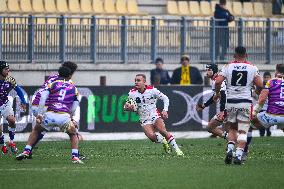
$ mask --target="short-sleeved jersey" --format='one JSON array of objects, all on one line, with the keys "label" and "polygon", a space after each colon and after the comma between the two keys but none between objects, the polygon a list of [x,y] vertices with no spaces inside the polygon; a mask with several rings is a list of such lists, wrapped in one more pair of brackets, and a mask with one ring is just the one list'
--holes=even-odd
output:
[{"label": "short-sleeved jersey", "polygon": [[239,102],[252,102],[252,94],[251,90],[253,85],[254,78],[259,75],[259,73],[258,68],[249,62],[245,61],[243,62],[235,61],[231,62],[231,63],[224,65],[220,73],[219,74],[224,77],[226,78],[227,88],[227,96],[228,102],[232,101]]},{"label": "short-sleeved jersey", "polygon": [[1,106],[7,102],[8,100],[8,95],[11,90],[16,88],[17,84],[16,85],[16,80],[12,77],[11,76],[7,76],[4,80],[0,80],[0,106]]},{"label": "short-sleeved jersey", "polygon": [[[51,83],[58,78],[58,74],[54,74],[56,75],[52,75],[48,77],[48,78],[44,83],[37,91],[32,102],[32,105],[39,105],[39,102],[41,97],[41,93],[46,89],[47,85]],[[46,104],[47,106],[49,102],[49,98],[48,100],[47,98]]]},{"label": "short-sleeved jersey", "polygon": [[55,80],[52,83],[48,84],[46,90],[48,90],[49,92],[48,100],[49,98],[49,103],[47,107],[47,111],[60,112],[70,113],[74,101],[78,101],[78,91],[74,84],[70,81],[66,81],[63,79],[59,78]]},{"label": "short-sleeved jersey", "polygon": [[[212,91],[215,91],[215,87],[216,79],[218,75],[217,76],[212,78],[211,81]],[[221,85],[221,91],[226,91],[226,81],[223,81]]]},{"label": "short-sleeved jersey", "polygon": [[269,90],[268,101],[267,113],[279,115],[284,115],[284,80],[277,78],[269,80],[264,87]]},{"label": "short-sleeved jersey", "polygon": [[157,89],[152,86],[146,86],[146,90],[142,93],[139,92],[137,88],[132,88],[128,94],[130,99],[131,98],[134,99],[136,102],[138,107],[137,111],[140,118],[140,119],[144,119],[146,117],[152,112],[152,113],[157,111],[156,102],[157,104],[157,99],[163,99],[164,101],[164,110],[167,111],[168,111],[169,101],[164,99],[168,99],[166,95],[165,95]]}]

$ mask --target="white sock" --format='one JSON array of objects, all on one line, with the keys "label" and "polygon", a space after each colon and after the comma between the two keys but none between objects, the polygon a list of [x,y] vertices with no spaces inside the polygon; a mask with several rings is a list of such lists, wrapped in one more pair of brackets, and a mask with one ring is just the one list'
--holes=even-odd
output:
[{"label": "white sock", "polygon": [[231,141],[229,141],[227,145],[227,152],[232,151],[234,150],[235,146],[235,142]]},{"label": "white sock", "polygon": [[160,135],[156,134],[156,139],[157,137],[156,143],[162,143],[163,141],[163,137]]},{"label": "white sock", "polygon": [[169,139],[166,141],[168,141],[168,145],[169,143],[173,149],[178,150],[179,148],[173,136],[174,135],[170,135]]},{"label": "white sock", "polygon": [[244,149],[242,148],[236,148],[236,156],[240,161],[241,159],[241,158],[243,154]]}]

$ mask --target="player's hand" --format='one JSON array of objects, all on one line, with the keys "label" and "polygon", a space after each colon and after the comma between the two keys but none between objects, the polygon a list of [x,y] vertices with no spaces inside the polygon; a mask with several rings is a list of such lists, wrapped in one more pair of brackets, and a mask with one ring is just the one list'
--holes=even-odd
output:
[{"label": "player's hand", "polygon": [[38,116],[37,114],[36,121],[37,124],[41,124],[43,119],[43,117],[40,113]]},{"label": "player's hand", "polygon": [[227,116],[227,115],[226,111],[222,111],[218,113],[217,116],[218,121],[223,122]]},{"label": "player's hand", "polygon": [[196,107],[196,111],[201,111],[205,108],[203,104],[197,104]]},{"label": "player's hand", "polygon": [[127,102],[126,102],[124,106],[124,110],[127,111],[134,111],[134,106]]},{"label": "player's hand", "polygon": [[215,93],[214,98],[213,96],[213,101],[216,102],[218,102],[221,96],[221,94],[219,93]]},{"label": "player's hand", "polygon": [[163,119],[167,119],[168,118],[168,114],[167,111],[162,111],[161,114]]},{"label": "player's hand", "polygon": [[27,107],[27,104],[25,104],[21,103],[20,106],[22,110],[22,111],[26,111]]}]

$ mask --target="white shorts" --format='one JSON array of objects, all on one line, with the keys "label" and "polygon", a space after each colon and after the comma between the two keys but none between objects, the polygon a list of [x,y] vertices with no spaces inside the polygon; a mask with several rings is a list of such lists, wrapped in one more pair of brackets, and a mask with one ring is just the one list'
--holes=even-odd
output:
[{"label": "white shorts", "polygon": [[9,116],[14,116],[14,112],[13,110],[11,101],[8,100],[7,102],[0,107],[0,116],[3,116],[5,119]]},{"label": "white shorts", "polygon": [[153,111],[155,112],[151,112],[149,115],[145,116],[144,115],[141,119],[140,117],[140,122],[141,126],[150,125],[156,124],[155,123],[158,118],[161,118],[160,113],[157,111]]},{"label": "white shorts", "polygon": [[70,114],[66,113],[60,113],[50,112],[46,112],[43,116],[43,125],[42,123],[43,128],[47,130],[47,131],[51,131],[54,127],[59,127],[60,129],[60,130],[64,131],[66,124],[70,123],[71,121],[71,119]]},{"label": "white shorts", "polygon": [[260,122],[264,127],[269,128],[271,126],[276,125],[280,128],[284,128],[284,116],[274,115],[275,114],[270,114],[264,111],[265,112],[261,112],[257,114],[257,117]]},{"label": "white shorts", "polygon": [[[32,112],[35,117],[37,117],[38,113],[39,106],[37,105],[32,105],[31,108]],[[47,110],[47,107],[46,106],[44,112],[48,111]]]},{"label": "white shorts", "polygon": [[[241,130],[247,132],[248,132],[250,126],[249,122],[250,123],[252,108],[252,104],[250,103],[227,103],[227,122],[236,123],[238,123],[238,128],[239,132]],[[239,122],[240,121],[242,122]]]}]

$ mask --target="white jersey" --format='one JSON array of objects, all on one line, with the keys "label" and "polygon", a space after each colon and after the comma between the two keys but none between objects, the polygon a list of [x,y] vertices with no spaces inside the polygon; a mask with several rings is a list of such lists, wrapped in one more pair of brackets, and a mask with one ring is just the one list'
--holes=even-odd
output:
[{"label": "white jersey", "polygon": [[258,68],[249,62],[246,61],[242,62],[236,61],[234,61],[225,65],[224,65],[219,75],[220,75],[226,78],[227,84],[227,99],[230,100],[239,100],[252,101],[252,94],[251,90],[253,85],[253,81],[256,76],[259,76],[259,73]]},{"label": "white jersey", "polygon": [[[217,76],[211,79],[212,92],[213,90],[215,93],[215,87],[216,79],[218,75]],[[226,91],[226,81],[223,81],[221,85],[221,87],[220,91]]]},{"label": "white jersey", "polygon": [[139,92],[137,88],[131,89],[129,93],[128,92],[129,98],[130,98],[134,99],[136,102],[138,107],[137,110],[139,116],[141,121],[142,120],[148,118],[150,115],[157,112],[156,103],[157,103],[157,99],[159,99],[163,100],[164,104],[163,112],[164,111],[168,111],[169,103],[169,98],[157,89],[152,86],[146,86],[146,90],[142,93]]}]

